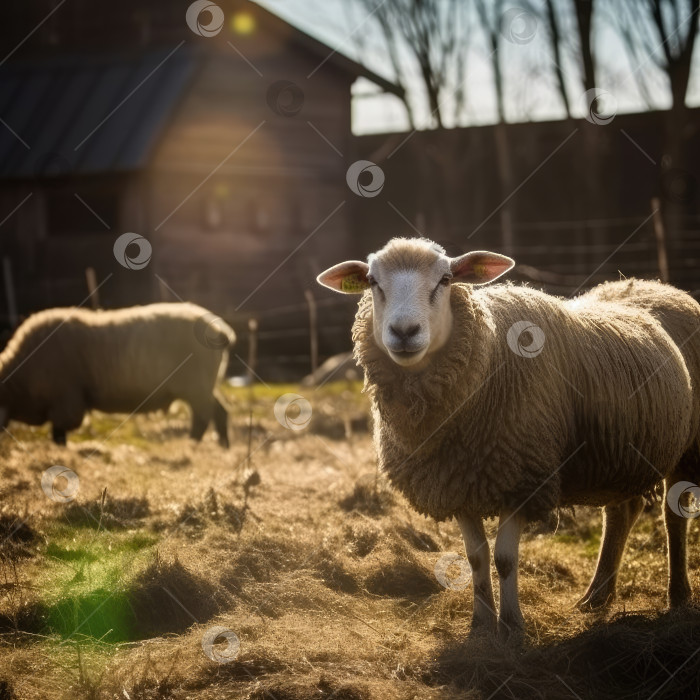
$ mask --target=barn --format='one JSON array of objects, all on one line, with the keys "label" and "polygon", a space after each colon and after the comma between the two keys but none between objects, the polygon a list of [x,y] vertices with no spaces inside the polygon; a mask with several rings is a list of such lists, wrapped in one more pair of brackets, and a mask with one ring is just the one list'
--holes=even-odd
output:
[{"label": "barn", "polygon": [[[14,20],[0,27],[2,46],[15,47],[0,64],[0,246],[5,284],[4,325],[11,328],[22,315],[43,307],[84,303],[109,307],[182,298],[201,303],[228,319],[239,332],[244,357],[247,321],[257,320],[260,356],[294,375],[309,369],[307,321],[314,273],[351,249],[350,205],[345,173],[352,160],[351,105],[353,84],[362,77],[380,90],[400,95],[398,87],[251,2],[187,2],[125,0],[101,5],[77,0],[63,5],[46,1],[13,4]],[[329,350],[344,344],[351,308],[340,298],[346,314],[334,324],[321,323],[320,343]],[[336,315],[322,303],[321,318]]]}]

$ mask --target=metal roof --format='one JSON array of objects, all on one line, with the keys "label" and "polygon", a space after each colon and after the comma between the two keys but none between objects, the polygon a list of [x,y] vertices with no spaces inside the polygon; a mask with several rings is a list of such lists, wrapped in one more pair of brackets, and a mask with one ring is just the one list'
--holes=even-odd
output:
[{"label": "metal roof", "polygon": [[180,46],[173,48],[152,50],[137,54],[62,58],[5,64],[0,72],[0,178],[26,178],[135,170],[144,166],[166,121],[186,87],[195,67],[195,57]]}]

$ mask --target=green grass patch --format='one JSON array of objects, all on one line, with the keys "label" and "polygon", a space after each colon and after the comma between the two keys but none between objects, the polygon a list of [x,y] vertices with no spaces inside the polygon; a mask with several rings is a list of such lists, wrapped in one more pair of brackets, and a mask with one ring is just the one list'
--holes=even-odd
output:
[{"label": "green grass patch", "polygon": [[579,548],[583,545],[582,553],[589,558],[596,558],[600,547],[600,532],[593,531],[585,541],[581,536],[577,534],[563,533],[554,535],[553,540],[557,542],[568,545],[572,545]]},{"label": "green grass patch", "polygon": [[107,414],[97,411],[91,411],[79,429],[69,434],[69,441],[78,443],[97,440],[103,441],[107,444],[128,444],[143,449],[153,448],[153,441],[141,433],[137,421],[132,417],[127,418],[124,414]]},{"label": "green grass patch", "polygon": [[226,597],[216,585],[188,570],[177,561],[166,563],[152,557],[146,567],[135,568],[135,575],[109,580],[105,584],[82,591],[75,585],[68,588],[52,602],[43,605],[41,616],[48,631],[66,639],[81,635],[111,643],[136,640],[172,633],[180,633],[195,623],[207,621],[223,608]]},{"label": "green grass patch", "polygon": [[143,533],[107,532],[101,531],[97,533],[64,525],[57,525],[53,529],[44,553],[45,558],[43,570],[36,582],[43,595],[40,601],[45,607],[51,608],[64,598],[92,600],[94,593],[102,589],[114,589],[129,573],[141,570],[148,564],[152,548],[158,543],[158,537]]},{"label": "green grass patch", "polygon": [[70,639],[77,635],[111,643],[139,639],[169,633],[179,633],[197,621],[210,619],[220,609],[221,595],[215,584],[189,571],[177,561],[164,564],[152,550],[160,538],[143,532],[93,532],[58,523],[52,530],[49,543],[43,551],[44,559],[33,581],[40,595],[27,606],[23,616],[27,623],[26,631],[54,634],[63,639]]},{"label": "green grass patch", "polygon": [[367,397],[361,394],[362,382],[337,381],[328,383],[317,389],[310,387],[303,387],[298,384],[286,384],[282,383],[268,385],[256,384],[251,387],[233,387],[227,384],[221,385],[221,390],[226,401],[226,405],[230,413],[235,416],[240,415],[247,416],[252,404],[254,418],[269,418],[272,414],[272,407],[279,397],[287,393],[297,394],[308,400],[312,405],[330,402],[337,404],[342,404],[349,409],[367,409]]}]

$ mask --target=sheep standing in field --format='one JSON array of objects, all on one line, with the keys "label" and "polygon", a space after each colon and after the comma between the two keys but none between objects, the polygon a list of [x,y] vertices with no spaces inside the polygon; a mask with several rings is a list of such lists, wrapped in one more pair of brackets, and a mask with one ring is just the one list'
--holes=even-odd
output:
[{"label": "sheep standing in field", "polygon": [[105,412],[137,413],[165,409],[176,399],[185,400],[192,409],[191,437],[200,440],[212,418],[222,445],[228,447],[227,412],[214,390],[227,365],[228,349],[235,341],[234,331],[220,319],[201,307],[188,303],[162,303],[116,310],[96,311],[79,308],[56,308],[34,314],[20,326],[0,356],[0,410],[4,425],[12,419],[36,426],[51,421],[54,442],[65,444],[67,431],[79,428],[86,410],[95,409]]},{"label": "sheep standing in field", "polygon": [[[419,512],[441,520],[455,516],[463,534],[474,585],[473,626],[495,627],[496,619],[489,564],[489,547],[482,521],[485,517],[500,516],[493,560],[500,579],[499,633],[505,637],[523,624],[517,593],[518,540],[527,521],[546,517],[552,509],[576,504],[612,506],[653,491],[660,480],[673,484],[682,458],[696,448],[697,426],[694,421],[691,379],[682,354],[660,322],[647,310],[585,296],[569,302],[531,289],[509,285],[477,286],[495,280],[514,266],[511,258],[487,252],[475,252],[449,259],[441,247],[423,239],[394,239],[366,262],[348,261],[321,273],[318,282],[339,292],[363,293],[353,329],[355,354],[365,373],[365,387],[371,398],[379,463],[389,478]],[[678,559],[671,557],[671,567],[681,566]],[[681,536],[668,522],[669,534]]]}]

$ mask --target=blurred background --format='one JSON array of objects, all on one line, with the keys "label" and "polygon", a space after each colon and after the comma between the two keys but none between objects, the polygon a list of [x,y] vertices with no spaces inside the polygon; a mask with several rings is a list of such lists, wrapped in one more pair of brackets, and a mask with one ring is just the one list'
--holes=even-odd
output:
[{"label": "blurred background", "polygon": [[450,254],[485,248],[513,256],[518,263],[513,278],[557,294],[572,295],[604,280],[623,276],[660,277],[699,296],[700,59],[695,49],[700,0],[268,0],[257,3],[235,0],[122,0],[113,4],[76,0],[4,0],[0,25],[0,254],[3,280],[0,322],[6,339],[25,316],[44,307],[75,305],[107,308],[158,301],[192,300],[223,316],[240,337],[229,371],[238,376],[254,371],[269,381],[298,380],[331,356],[350,349],[350,325],[357,299],[324,292],[314,281],[319,271],[346,258],[364,258],[393,236],[426,236],[443,244]]}]

